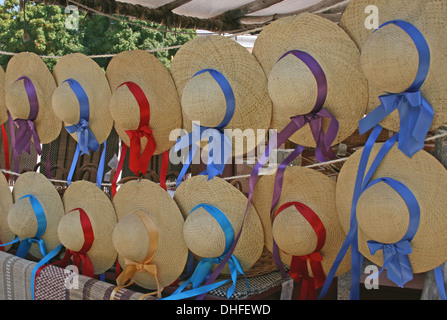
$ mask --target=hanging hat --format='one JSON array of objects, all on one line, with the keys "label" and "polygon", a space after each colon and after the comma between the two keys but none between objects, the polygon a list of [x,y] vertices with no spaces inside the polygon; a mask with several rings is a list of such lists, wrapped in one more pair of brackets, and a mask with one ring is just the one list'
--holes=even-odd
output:
[{"label": "hanging hat", "polygon": [[129,279],[137,285],[147,289],[156,290],[160,293],[162,289],[176,281],[183,271],[185,266],[188,252],[183,239],[183,228],[184,220],[177,206],[170,195],[162,188],[152,181],[144,179],[137,181],[129,181],[120,187],[113,200],[119,223],[115,226],[112,237],[113,244],[118,253],[119,262],[123,270],[117,280],[119,286],[125,285]]},{"label": "hanging hat", "polygon": [[[379,247],[389,248],[395,246],[409,251],[408,257],[413,273],[423,273],[439,266],[447,260],[447,236],[445,232],[447,225],[447,217],[445,209],[447,204],[446,190],[447,184],[447,172],[443,165],[426,151],[420,151],[411,158],[407,157],[394,145],[381,162],[372,176],[368,185],[359,197],[356,209],[356,217],[358,224],[358,235],[359,251],[370,261],[380,266],[384,265],[383,250],[375,251]],[[337,182],[336,193],[337,212],[342,226],[347,234],[350,227],[354,188],[361,157],[364,149],[353,154],[342,168]],[[366,169],[366,173],[370,169],[373,161],[384,144],[377,144],[372,148]],[[400,189],[395,187],[396,183],[402,185]],[[406,197],[403,192],[395,190],[406,190]],[[414,196],[412,202],[407,200]],[[394,185],[389,182],[396,181]]]},{"label": "hanging hat", "polygon": [[[29,253],[36,258],[43,258],[42,247],[43,243],[47,254],[60,245],[57,231],[58,225],[60,220],[64,214],[64,209],[62,201],[58,192],[51,182],[42,174],[34,172],[27,172],[19,176],[16,181],[12,192],[14,203],[8,214],[8,223],[12,232],[19,237],[21,244],[28,241],[30,244]],[[19,255],[20,247],[18,253]]]},{"label": "hanging hat", "polygon": [[[223,179],[216,177],[209,181],[207,176],[195,176],[186,180],[177,189],[174,195],[174,199],[178,205],[185,219],[184,234],[185,242],[190,251],[200,260],[213,258],[216,262],[224,256],[234,241],[230,241],[231,234],[234,240],[241,229],[248,200],[242,192]],[[263,252],[264,244],[264,239],[261,222],[255,208],[250,205],[245,218],[241,235],[234,250],[233,255],[239,262],[244,271],[249,270],[257,261]],[[230,269],[227,264],[222,270],[221,275],[230,276]]]},{"label": "hanging hat", "polygon": [[[362,134],[377,123],[388,130],[401,133],[400,140],[410,139],[409,145],[418,146],[415,150],[406,151],[401,142],[400,148],[410,156],[422,148],[427,131],[434,131],[447,122],[447,110],[444,102],[447,98],[443,82],[447,68],[447,43],[445,39],[445,30],[447,30],[447,23],[444,18],[447,14],[447,2],[415,0],[408,1],[364,0],[355,0],[350,2],[342,17],[340,25],[351,37],[360,49],[362,69],[369,83],[369,104],[367,110],[368,117],[360,127]],[[367,28],[364,22],[373,21],[378,18],[378,29]],[[367,6],[378,9],[376,17],[373,12],[365,13]],[[401,124],[408,122],[409,128],[401,129]]]},{"label": "hanging hat", "polygon": [[63,259],[66,264],[72,258],[73,263],[81,272],[81,266],[84,275],[91,276],[103,273],[111,268],[116,261],[117,253],[112,244],[112,234],[117,221],[115,210],[112,203],[106,194],[93,183],[86,181],[77,181],[70,185],[63,194],[63,202],[65,210],[65,214],[61,219],[58,226],[58,235],[61,242],[67,250],[66,256]]},{"label": "hanging hat", "polygon": [[[144,168],[143,173],[145,173],[152,155],[158,155],[170,149],[176,143],[170,136],[171,132],[182,127],[181,108],[176,87],[168,70],[155,56],[148,52],[141,50],[121,52],[115,56],[108,65],[106,74],[109,81],[112,92],[110,103],[110,112],[114,122],[115,129],[125,144],[130,147],[131,156],[130,163],[131,169],[138,175],[137,170]],[[139,166],[137,165],[140,160],[144,162]],[[132,167],[132,163],[136,163],[136,168]]]},{"label": "hanging hat", "polygon": [[[267,91],[267,82],[262,69],[249,51],[233,40],[222,36],[197,37],[181,47],[174,57],[170,70],[176,85],[182,106],[183,122],[183,129],[192,132],[192,122],[200,122],[201,126],[211,128],[241,130],[241,134],[248,129],[252,129],[255,137],[258,129],[269,130],[271,119],[271,103]],[[233,140],[233,157],[252,151],[261,141],[250,140],[243,147],[236,145],[237,140]]]},{"label": "hanging hat", "polygon": [[319,135],[319,121],[322,121],[322,128],[326,135],[325,142],[328,148],[341,142],[353,134],[358,127],[358,122],[364,115],[368,99],[367,83],[361,71],[359,51],[354,43],[344,31],[331,21],[313,14],[306,13],[296,16],[282,18],[265,27],[259,35],[253,49],[253,54],[258,60],[265,72],[268,79],[268,91],[273,103],[272,128],[281,131],[286,128],[292,119],[296,119],[299,130],[292,135],[289,140],[302,146],[313,148],[317,147],[315,135]]},{"label": "hanging hat", "polygon": [[[290,267],[293,263],[294,267],[290,268],[290,275],[296,274],[295,265],[299,267],[299,262],[305,261],[308,266],[308,275],[320,281],[327,275],[342,245],[346,235],[339,222],[335,207],[335,181],[320,172],[305,167],[287,167],[284,174],[281,193],[276,205],[271,213],[273,198],[276,194],[275,185],[275,175],[265,175],[260,178],[254,190],[252,202],[259,214],[263,226],[265,243],[266,247],[273,253],[274,242],[276,244],[281,261]],[[342,275],[350,270],[350,259],[346,258],[343,262],[336,275]],[[315,257],[322,258],[321,263],[322,270],[311,267]],[[307,274],[298,272],[296,279],[300,277],[305,278]],[[297,270],[303,273],[303,268]],[[317,281],[315,284],[323,285]]]},{"label": "hanging hat", "polygon": [[109,104],[111,93],[109,84],[104,72],[94,60],[80,53],[75,53],[64,56],[60,59],[55,66],[53,71],[54,77],[58,86],[54,92],[52,99],[52,105],[55,113],[64,123],[67,130],[71,135],[80,145],[82,151],[96,151],[103,142],[108,138],[113,126],[113,121],[110,115],[109,108]]},{"label": "hanging hat", "polygon": [[[56,116],[51,106],[51,98],[56,86],[54,79],[47,67],[40,57],[33,53],[26,52],[18,54],[12,57],[7,66],[5,76],[5,100],[7,108],[11,116],[18,128],[15,146],[18,154],[27,149],[27,143],[33,139],[37,150],[40,148],[39,144],[47,144],[55,140],[59,135],[63,123]],[[29,126],[31,122],[34,126]]]},{"label": "hanging hat", "polygon": [[[9,184],[3,172],[1,172],[0,177],[0,240],[1,244],[6,244],[11,242],[15,238],[15,234],[10,230],[8,223],[7,216],[8,218],[8,213],[13,204],[13,199],[9,185]],[[10,245],[2,247],[7,251],[10,247]]]},{"label": "hanging hat", "polygon": [[2,67],[0,65],[0,125],[6,123],[8,119],[5,98],[5,73]]}]

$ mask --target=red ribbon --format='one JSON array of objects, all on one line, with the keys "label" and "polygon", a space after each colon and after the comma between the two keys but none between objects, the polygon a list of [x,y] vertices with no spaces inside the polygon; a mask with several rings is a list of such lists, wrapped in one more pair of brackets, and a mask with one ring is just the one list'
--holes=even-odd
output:
[{"label": "red ribbon", "polygon": [[73,258],[73,263],[79,270],[83,270],[81,274],[90,277],[94,277],[94,269],[92,264],[90,260],[87,255],[88,251],[90,250],[94,240],[94,235],[92,227],[90,220],[84,210],[80,208],[77,208],[70,211],[71,212],[76,211],[80,211],[80,220],[84,235],[84,243],[82,247],[79,251],[73,251],[68,248],[63,258],[60,262],[54,263],[59,265],[64,268],[68,265],[71,258]]},{"label": "red ribbon", "polygon": [[[314,211],[310,208],[302,203],[296,202],[290,202],[281,206],[276,213],[274,217],[275,218],[283,211],[288,208],[294,206],[310,224],[314,230],[317,236],[317,245],[314,252],[305,256],[293,256],[291,265],[290,266],[289,274],[298,284],[301,279],[301,289],[299,299],[304,301],[306,297],[310,300],[315,300],[315,290],[323,286],[325,282],[326,278],[321,262],[323,261],[323,257],[321,256],[320,252],[324,245],[326,240],[326,231],[322,222]],[[309,276],[308,267],[307,261],[309,261],[313,275],[313,278]]]},{"label": "red ribbon", "polygon": [[[156,148],[156,143],[152,131],[149,126],[150,118],[150,105],[142,89],[134,82],[125,82],[118,87],[118,88],[125,84],[134,96],[139,106],[140,112],[140,120],[138,130],[127,130],[126,133],[130,139],[130,149],[129,168],[137,177],[141,173],[145,174],[149,165],[149,163]],[[141,154],[141,138],[146,137],[148,141],[145,148]]]}]

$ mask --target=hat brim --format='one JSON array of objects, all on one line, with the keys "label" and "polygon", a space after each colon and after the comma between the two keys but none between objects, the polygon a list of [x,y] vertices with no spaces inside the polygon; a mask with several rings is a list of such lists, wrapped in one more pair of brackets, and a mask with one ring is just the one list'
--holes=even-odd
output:
[{"label": "hat brim", "polygon": [[[184,181],[177,189],[174,195],[174,199],[183,215],[186,220],[190,213],[197,205],[204,204],[211,205],[221,210],[226,216],[232,225],[235,236],[239,233],[243,221],[244,215],[248,200],[242,192],[223,179],[216,177],[211,180],[206,176],[195,176]],[[239,260],[244,270],[250,269],[257,261],[261,255],[264,247],[264,240],[261,222],[254,206],[250,204],[244,223],[241,235],[233,253]],[[230,269],[226,266],[220,274],[228,274]]]},{"label": "hat brim", "polygon": [[0,67],[0,124],[2,124],[6,123],[8,119],[5,98],[5,73],[2,67]]},{"label": "hat brim", "polygon": [[[447,121],[447,110],[445,102],[447,99],[447,93],[443,85],[443,80],[447,71],[447,42],[439,38],[444,36],[447,28],[447,22],[444,18],[447,14],[447,3],[438,1],[423,1],[413,0],[409,1],[365,0],[352,0],[344,12],[340,22],[340,27],[346,31],[356,44],[361,51],[364,43],[374,31],[366,28],[365,23],[366,18],[365,9],[368,6],[376,6],[379,11],[379,25],[391,20],[403,20],[411,23],[417,27],[423,34],[430,48],[431,62],[429,73],[426,80],[421,88],[421,92],[425,99],[430,103],[434,110],[434,118],[430,130],[433,131],[444,125]],[[387,93],[369,84],[369,101],[367,109],[368,114],[378,107],[381,103],[379,96]],[[398,132],[400,127],[399,114],[395,111],[380,123],[384,128],[394,132]]]},{"label": "hat brim", "polygon": [[[150,108],[150,120],[149,127],[151,128],[156,144],[156,148],[153,154],[160,154],[171,148],[174,144],[175,140],[170,141],[170,133],[176,129],[180,129],[182,125],[182,116],[180,103],[174,82],[167,68],[154,56],[150,53],[142,50],[133,50],[119,53],[112,59],[107,68],[106,74],[111,87],[112,95],[116,92],[118,86],[128,81],[136,83],[144,92],[149,102]],[[126,145],[130,146],[130,139],[125,130],[138,130],[139,118],[139,110],[130,110],[128,106],[121,106],[122,113],[131,112],[136,117],[135,122],[136,126],[133,128],[124,128],[118,124],[120,119],[115,119],[114,127],[120,137]],[[148,139],[141,139],[142,146],[141,151],[145,148]]]},{"label": "hat brim", "polygon": [[[13,204],[13,198],[9,184],[3,172],[1,172],[0,177],[0,240],[2,244],[10,243],[15,237],[14,233],[10,229],[8,225],[8,213]],[[4,247],[7,252],[11,246],[9,245]]]},{"label": "hat brim", "polygon": [[[447,172],[441,163],[424,150],[416,153],[411,160],[401,152],[395,145],[385,157],[372,178],[373,180],[383,177],[388,177],[396,180],[406,185],[412,192],[419,203],[421,216],[418,230],[411,243],[413,253],[409,254],[410,262],[414,273],[422,273],[433,269],[447,260],[447,235],[444,231],[447,227],[447,214],[445,210],[447,203],[447,197],[443,196],[447,187]],[[343,166],[339,176],[336,188],[336,204],[340,222],[345,232],[349,233],[351,210],[355,181],[363,149],[354,153]],[[383,265],[383,255],[381,250],[374,256],[370,254],[367,241],[374,240],[369,237],[359,228],[358,232],[359,250],[368,260],[378,265]],[[377,144],[373,147],[366,170],[368,170],[383,144]]]},{"label": "hat brim", "polygon": [[[298,167],[288,167],[285,172],[281,194],[278,204],[275,208],[275,212],[283,205],[290,202],[300,202],[310,207],[318,216],[325,227],[326,233],[326,239],[325,244],[320,252],[323,258],[322,264],[324,272],[328,274],[344,241],[346,234],[339,223],[335,203],[335,181],[321,173],[308,168]],[[263,224],[265,244],[267,248],[271,251],[273,250],[273,244],[272,225],[270,215],[270,210],[272,203],[276,175],[267,175],[260,178],[254,190],[252,203],[256,208]],[[351,262],[348,253],[340,264],[337,270],[337,275],[343,274],[349,271]],[[280,250],[280,257],[283,262],[290,266],[292,257]]]},{"label": "hat brim", "polygon": [[[138,210],[148,214],[157,226],[159,230],[159,238],[157,251],[152,261],[157,267],[158,279],[162,288],[173,283],[182,273],[186,264],[188,251],[183,239],[183,228],[184,220],[182,215],[172,198],[165,190],[155,183],[149,180],[144,179],[136,181],[130,181],[121,186],[113,199],[113,203],[118,217],[118,222],[126,216]],[[147,273],[141,272],[137,272],[132,278],[136,284],[144,288],[153,289],[157,288],[156,282],[153,276]],[[126,266],[123,255],[119,253],[118,258],[123,269]]]},{"label": "hat brim", "polygon": [[[113,121],[110,115],[109,109],[109,105],[111,94],[110,87],[107,79],[105,73],[93,59],[80,53],[76,53],[63,56],[54,67],[53,74],[58,87],[66,80],[70,78],[78,81],[88,96],[90,109],[89,126],[99,144],[103,143],[109,136],[113,126]],[[78,142],[78,138],[76,132],[70,135]],[[78,123],[64,123],[64,126],[76,125]],[[58,106],[53,104],[52,107],[57,108]]]},{"label": "hat brim", "polygon": [[[297,16],[282,18],[265,27],[258,36],[253,49],[253,53],[263,68],[268,79],[273,68],[281,57],[286,53],[292,50],[301,50],[311,55],[321,66],[326,76],[328,85],[328,92],[326,101],[323,106],[339,123],[339,130],[333,145],[340,143],[352,135],[358,127],[358,122],[363,118],[368,101],[367,83],[360,66],[360,53],[355,44],[343,30],[330,20],[308,13]],[[308,147],[317,147],[309,125],[307,125],[292,136],[289,140],[300,145]],[[290,123],[290,118],[299,115],[280,113],[273,103],[272,128],[280,131]],[[330,119],[323,119],[323,130],[326,131],[330,123]]]}]

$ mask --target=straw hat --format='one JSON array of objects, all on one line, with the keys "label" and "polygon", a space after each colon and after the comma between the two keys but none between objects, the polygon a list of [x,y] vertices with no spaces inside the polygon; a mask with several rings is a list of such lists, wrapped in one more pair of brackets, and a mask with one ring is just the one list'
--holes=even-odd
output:
[{"label": "straw hat", "polygon": [[[143,179],[138,181],[130,181],[121,186],[113,199],[118,219],[118,223],[114,229],[112,238],[113,244],[117,251],[119,262],[122,268],[126,267],[125,259],[127,259],[141,263],[147,255],[152,239],[153,233],[149,234],[147,229],[138,214],[145,214],[155,225],[158,231],[158,247],[151,263],[156,265],[159,283],[162,288],[172,284],[183,272],[186,262],[188,252],[182,236],[184,220],[177,206],[170,195],[158,185],[151,181]],[[131,279],[139,286],[152,290],[157,289],[156,281],[153,276],[145,272],[136,272]]]},{"label": "straw hat", "polygon": [[[1,172],[0,177],[0,240],[3,245],[10,242],[15,238],[15,234],[10,230],[7,219],[9,210],[13,205],[13,199],[9,185],[9,184],[3,172]],[[10,245],[3,247],[6,251],[10,249]]]},{"label": "straw hat", "polygon": [[[111,93],[108,81],[104,72],[94,60],[80,53],[75,53],[64,56],[60,59],[55,66],[53,72],[54,77],[58,86],[54,92],[52,99],[52,103],[53,109],[57,116],[63,121],[65,126],[69,126],[78,124],[80,117],[80,111],[79,102],[69,83],[64,81],[70,78],[75,80],[80,83],[88,98],[89,102],[89,126],[99,144],[103,143],[108,137],[113,127],[113,121],[110,115],[109,108],[109,104]],[[78,142],[77,134],[74,133],[70,135]]]},{"label": "straw hat", "polygon": [[33,53],[25,52],[16,55],[12,57],[7,66],[5,76],[5,100],[7,108],[10,113],[13,120],[18,119],[28,119],[30,110],[30,106],[27,93],[25,89],[23,80],[17,81],[21,77],[26,76],[31,80],[36,90],[39,107],[39,111],[34,123],[41,144],[46,144],[51,142],[59,136],[62,125],[62,123],[56,116],[51,106],[51,98],[56,86],[54,78],[41,58]]},{"label": "straw hat", "polygon": [[87,215],[92,228],[94,239],[90,248],[86,254],[92,264],[94,270],[94,274],[99,274],[103,273],[112,267],[116,261],[117,253],[112,244],[112,233],[117,221],[115,210],[112,203],[106,194],[93,183],[86,181],[78,181],[71,184],[64,193],[63,198],[63,202],[65,210],[65,214],[61,219],[58,226],[58,235],[61,242],[67,249],[77,252],[82,248],[85,242],[84,231],[81,224],[79,208],[83,210]]},{"label": "straw hat", "polygon": [[[177,189],[174,195],[174,199],[178,205],[185,219],[185,224],[183,232],[186,244],[191,252],[198,258],[216,258],[221,256],[225,249],[225,235],[220,225],[204,208],[200,208],[191,213],[194,208],[201,204],[207,204],[215,207],[224,213],[232,225],[235,236],[239,233],[242,224],[247,203],[247,199],[242,192],[223,179],[216,177],[211,180],[206,176],[195,176],[184,181]],[[233,254],[240,262],[244,271],[250,269],[257,261],[261,255],[264,247],[264,240],[261,222],[255,208],[250,204],[244,224],[242,233],[236,246]],[[227,265],[220,274],[229,275],[229,269]]]},{"label": "straw hat", "polygon": [[[138,130],[140,121],[140,109],[136,99],[127,86],[119,86],[126,82],[133,82],[139,86],[145,94],[150,106],[150,121],[148,124],[153,133],[156,144],[155,155],[160,154],[169,149],[174,145],[175,141],[170,141],[170,133],[175,129],[181,128],[182,124],[182,119],[180,103],[175,85],[169,72],[166,68],[155,56],[148,52],[140,50],[122,52],[116,55],[109,63],[106,74],[109,81],[112,92],[112,97],[110,101],[110,112],[113,119],[115,128],[120,137],[126,145],[130,146],[130,139],[127,130]],[[143,151],[148,140],[144,137],[141,141],[141,151]]]},{"label": "straw hat", "polygon": [[[385,0],[352,0],[341,18],[340,26],[346,31],[361,50],[362,67],[369,83],[370,98],[367,113],[371,112],[381,104],[379,97],[387,92],[398,93],[406,91],[414,81],[418,70],[419,60],[418,52],[414,43],[405,31],[394,25],[387,25],[376,31],[365,28],[365,20],[369,15],[364,13],[367,6],[374,6],[378,8],[379,25],[392,20],[403,20],[412,24],[421,32],[429,45],[431,60],[428,76],[421,89],[422,96],[430,103],[434,110],[434,119],[430,130],[435,130],[447,122],[446,102],[447,96],[443,83],[447,69],[447,36],[445,30],[447,30],[447,23],[444,18],[447,14],[447,3],[442,1],[430,0],[389,1]],[[384,128],[398,133],[400,125],[398,112],[393,112],[381,124]]]},{"label": "straw hat", "polygon": [[[306,13],[296,16],[282,18],[265,27],[258,37],[253,48],[253,53],[263,68],[268,78],[268,91],[273,103],[273,109],[272,128],[281,130],[290,123],[290,118],[309,114],[315,107],[318,95],[315,77],[306,64],[292,54],[280,59],[287,53],[293,50],[303,51],[310,55],[316,60],[323,70],[327,81],[327,97],[323,106],[339,123],[339,130],[333,145],[340,143],[353,134],[358,127],[358,121],[363,118],[368,100],[367,84],[360,67],[360,54],[354,43],[344,31],[331,21],[310,13]],[[305,147],[315,147],[316,143],[309,126],[305,127],[294,134],[289,140]],[[325,132],[329,126],[330,119],[323,119],[323,126]]]},{"label": "straw hat", "polygon": [[249,139],[244,146],[237,146],[233,138],[233,156],[238,156],[254,149],[261,141],[256,141],[256,134],[258,129],[263,129],[267,131],[270,126],[272,109],[271,102],[268,96],[267,87],[267,81],[262,69],[249,51],[233,40],[222,36],[197,37],[183,45],[176,54],[170,69],[178,91],[182,107],[183,127],[188,132],[192,132],[192,122],[200,121],[201,126],[214,128],[223,122],[228,107],[222,89],[209,73],[204,73],[194,76],[197,72],[207,69],[214,69],[221,73],[229,83],[234,94],[235,100],[235,110],[233,116],[225,129],[239,129],[243,132],[248,129],[254,130],[254,139]]},{"label": "straw hat", "polygon": [[[413,253],[409,254],[409,258],[413,273],[422,273],[433,269],[447,260],[447,235],[445,231],[447,227],[447,215],[445,209],[447,205],[447,197],[445,196],[447,188],[447,172],[441,163],[428,153],[422,150],[414,155],[412,159],[405,156],[395,145],[388,153],[373,176],[372,181],[381,177],[389,177],[402,183],[408,187],[417,199],[420,207],[420,223],[416,234],[411,243]],[[358,232],[359,250],[367,259],[378,265],[383,265],[383,255],[381,250],[372,257],[366,241],[372,240],[387,244],[393,244],[401,240],[407,231],[409,224],[409,212],[401,196],[385,183],[380,182],[367,190],[360,196],[356,211],[358,226]],[[362,150],[359,150],[346,162],[340,173],[336,189],[336,201],[339,218],[345,233],[349,231],[350,224],[351,206],[353,198],[353,192]],[[377,144],[373,147],[367,167],[368,171],[382,144]]]},{"label": "straw hat", "polygon": [[[335,207],[335,181],[320,172],[305,167],[288,167],[285,171],[281,196],[274,210],[275,214],[284,204],[292,202],[302,203],[312,209],[317,215],[323,224],[326,231],[326,240],[320,252],[323,258],[322,265],[324,271],[327,275],[345,239],[346,235],[339,222]],[[293,206],[282,211],[274,220],[272,225],[270,214],[270,210],[272,203],[276,175],[267,175],[260,178],[254,190],[252,202],[259,214],[264,230],[265,245],[271,252],[273,248],[273,238],[278,246],[282,262],[290,266],[293,256],[305,256],[314,252],[317,246],[317,234],[299,211]],[[345,257],[337,271],[337,276],[350,271],[350,257]],[[308,268],[310,275],[312,268]]]},{"label": "straw hat", "polygon": [[[51,182],[42,174],[34,172],[26,172],[17,178],[12,192],[14,203],[8,214],[8,223],[11,231],[21,239],[26,238],[31,238],[35,236],[38,224],[36,219],[36,215],[28,198],[20,199],[27,195],[33,195],[40,203],[44,211],[47,224],[45,232],[41,238],[45,243],[47,253],[56,248],[60,243],[58,236],[57,230],[59,222],[64,214],[64,209],[62,201],[58,192]],[[33,244],[30,249],[29,253],[36,258],[41,258],[43,257],[39,249],[38,244]]]},{"label": "straw hat", "polygon": [[5,98],[5,73],[2,67],[0,67],[0,125],[6,123],[8,119]]}]

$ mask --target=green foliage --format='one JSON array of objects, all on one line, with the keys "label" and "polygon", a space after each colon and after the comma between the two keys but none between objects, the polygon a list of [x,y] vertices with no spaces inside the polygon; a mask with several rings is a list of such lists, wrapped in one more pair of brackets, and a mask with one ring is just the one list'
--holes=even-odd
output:
[{"label": "green foliage", "polygon": [[[131,22],[139,25],[133,25],[103,16],[88,14],[79,10],[79,23],[77,29],[66,28],[65,24],[66,20],[73,12],[65,13],[65,8],[57,6],[30,3],[26,4],[25,17],[24,10],[19,5],[19,0],[5,0],[4,5],[0,5],[0,50],[10,52],[17,52],[29,51],[40,55],[59,56],[75,52],[79,52],[89,55],[116,54],[123,51],[139,49],[147,50],[181,45],[196,36],[192,34],[175,34],[163,31],[164,27],[157,24],[134,20]],[[172,49],[152,53],[169,69],[171,58],[178,49]],[[111,58],[94,58],[101,67],[106,68]],[[10,56],[0,55],[0,65],[5,69]],[[53,59],[44,59],[51,71],[57,61]],[[141,25],[159,29],[152,30],[138,26]],[[184,30],[191,33],[192,31]]]}]

